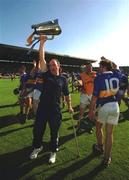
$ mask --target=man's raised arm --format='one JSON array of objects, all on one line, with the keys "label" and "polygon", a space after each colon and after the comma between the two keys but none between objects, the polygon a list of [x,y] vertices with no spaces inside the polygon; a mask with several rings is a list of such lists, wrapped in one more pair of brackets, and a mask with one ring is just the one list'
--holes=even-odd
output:
[{"label": "man's raised arm", "polygon": [[47,39],[47,36],[40,36],[40,40],[39,51],[39,61],[40,67],[43,72],[47,71],[47,65],[45,59],[45,54],[44,45]]}]

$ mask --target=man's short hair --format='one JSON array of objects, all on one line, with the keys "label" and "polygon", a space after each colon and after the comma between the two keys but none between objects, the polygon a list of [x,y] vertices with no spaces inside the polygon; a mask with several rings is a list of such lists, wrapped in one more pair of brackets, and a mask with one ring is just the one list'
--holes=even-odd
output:
[{"label": "man's short hair", "polygon": [[90,66],[88,65],[92,66],[92,62],[91,64],[90,62],[86,64],[86,66]]},{"label": "man's short hair", "polygon": [[106,67],[107,70],[110,71],[113,69],[113,65],[111,61],[105,58],[106,59],[102,59],[99,64],[100,64],[100,66]]},{"label": "man's short hair", "polygon": [[60,64],[60,63],[58,59],[56,58],[51,58],[48,64],[49,64],[51,60],[53,60],[57,62],[57,64],[61,65]]},{"label": "man's short hair", "polygon": [[101,58],[101,60],[105,60],[106,59],[103,55]]},{"label": "man's short hair", "polygon": [[20,67],[21,69],[25,69],[26,71],[26,66],[25,65],[21,65]]}]

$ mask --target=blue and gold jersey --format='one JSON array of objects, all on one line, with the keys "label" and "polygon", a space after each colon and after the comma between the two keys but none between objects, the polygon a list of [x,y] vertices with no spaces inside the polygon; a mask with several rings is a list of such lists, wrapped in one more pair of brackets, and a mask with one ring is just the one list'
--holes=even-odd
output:
[{"label": "blue and gold jersey", "polygon": [[26,88],[33,88],[34,89],[35,88],[36,80],[35,75],[33,76],[29,74],[27,74],[26,77]]},{"label": "blue and gold jersey", "polygon": [[39,89],[37,90],[42,91],[43,83],[43,72],[39,70],[36,74],[36,80],[35,89]]},{"label": "blue and gold jersey", "polygon": [[124,90],[125,91],[127,89],[129,84],[128,80],[128,76],[122,73],[121,78],[120,90]]},{"label": "blue and gold jersey", "polygon": [[94,81],[94,88],[93,95],[97,97],[98,97],[97,105],[99,106],[99,105],[101,106],[105,104],[106,103],[113,102],[117,101],[116,96],[117,93],[119,89],[120,82],[120,78],[121,78],[119,74],[118,73],[114,73],[110,71],[106,72],[98,74]]},{"label": "blue and gold jersey", "polygon": [[26,73],[22,73],[24,74],[20,75],[20,83],[19,90],[23,90],[23,89],[25,85],[27,74]]}]

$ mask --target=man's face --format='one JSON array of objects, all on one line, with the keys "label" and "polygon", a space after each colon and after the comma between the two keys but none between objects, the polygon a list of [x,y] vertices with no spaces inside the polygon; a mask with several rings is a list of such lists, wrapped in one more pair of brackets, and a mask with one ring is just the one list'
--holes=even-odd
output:
[{"label": "man's face", "polygon": [[49,69],[51,73],[55,75],[59,73],[59,70],[60,66],[56,60],[54,59],[52,59],[49,63]]},{"label": "man's face", "polygon": [[21,75],[22,74],[25,72],[25,67],[20,67],[18,71]]},{"label": "man's face", "polygon": [[93,65],[90,64],[86,65],[86,71],[87,73],[91,73],[92,71],[92,66]]},{"label": "man's face", "polygon": [[99,67],[99,72],[102,73],[105,71],[105,67],[101,65]]}]

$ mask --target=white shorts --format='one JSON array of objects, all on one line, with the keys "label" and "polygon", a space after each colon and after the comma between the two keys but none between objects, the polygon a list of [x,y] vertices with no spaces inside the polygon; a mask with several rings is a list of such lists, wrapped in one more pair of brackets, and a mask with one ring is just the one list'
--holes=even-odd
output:
[{"label": "white shorts", "polygon": [[37,89],[34,89],[33,98],[35,100],[39,100],[41,93],[42,92]]},{"label": "white shorts", "polygon": [[118,124],[119,114],[119,106],[117,102],[109,102],[111,103],[107,103],[103,105],[103,106],[98,109],[98,121],[104,124],[108,123],[109,124],[116,125]]},{"label": "white shorts", "polygon": [[26,97],[27,98],[28,97],[33,98],[33,96],[34,90],[30,91],[32,90],[28,88],[27,87],[27,92],[29,92],[29,91],[31,92],[27,94]]},{"label": "white shorts", "polygon": [[92,96],[92,95],[83,94],[83,92],[80,96],[80,107],[85,108],[86,108],[86,106],[90,105],[91,100]]}]

